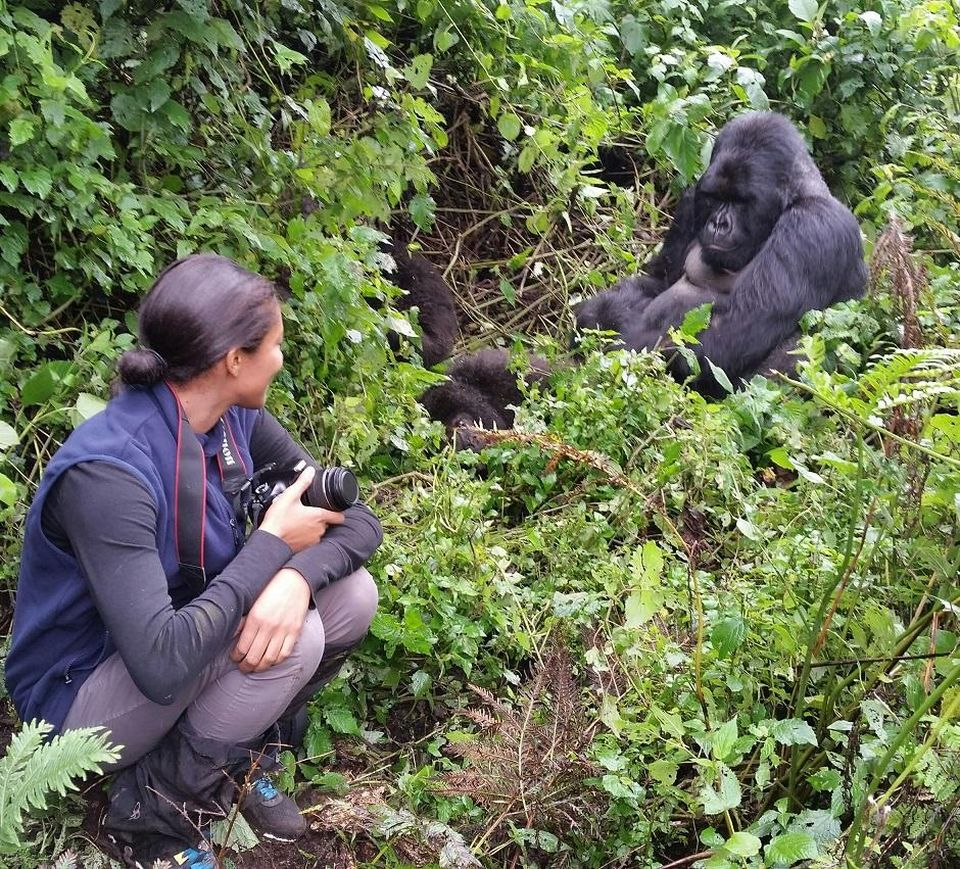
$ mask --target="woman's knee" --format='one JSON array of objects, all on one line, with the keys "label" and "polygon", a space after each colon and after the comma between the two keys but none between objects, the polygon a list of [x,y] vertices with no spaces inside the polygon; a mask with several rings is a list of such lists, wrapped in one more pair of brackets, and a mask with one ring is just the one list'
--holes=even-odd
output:
[{"label": "woman's knee", "polygon": [[332,609],[322,616],[326,629],[329,644],[340,647],[359,643],[367,633],[377,609],[379,597],[377,586],[369,571],[362,567],[338,581],[331,587],[337,599]]}]

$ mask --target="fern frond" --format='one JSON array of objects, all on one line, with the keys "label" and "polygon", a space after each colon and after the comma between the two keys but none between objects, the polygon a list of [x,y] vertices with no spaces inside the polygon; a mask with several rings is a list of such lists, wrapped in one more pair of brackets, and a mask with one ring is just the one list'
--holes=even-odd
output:
[{"label": "fern frond", "polygon": [[19,837],[23,829],[23,813],[31,808],[45,809],[47,795],[55,791],[63,795],[73,784],[72,779],[88,772],[101,773],[103,763],[115,761],[119,756],[118,750],[108,746],[106,732],[101,728],[86,728],[74,730],[55,736],[48,744],[43,741],[52,729],[51,725],[41,721],[26,724],[13,737],[6,753],[0,760],[0,852],[16,849],[20,844]]}]

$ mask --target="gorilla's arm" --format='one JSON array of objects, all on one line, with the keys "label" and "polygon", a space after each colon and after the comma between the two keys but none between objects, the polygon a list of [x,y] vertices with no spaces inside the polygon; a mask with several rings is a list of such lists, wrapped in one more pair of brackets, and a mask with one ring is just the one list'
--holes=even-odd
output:
[{"label": "gorilla's arm", "polygon": [[[724,370],[734,385],[743,376],[750,376],[774,349],[794,333],[803,314],[861,294],[866,280],[859,229],[854,217],[831,196],[801,198],[783,212],[759,254],[741,271],[730,293],[715,303],[709,327],[697,337],[701,344],[691,347],[701,364],[701,371],[690,384],[701,393],[719,397],[726,393],[703,360],[707,358]],[[663,333],[645,328],[626,332],[625,343],[630,348],[654,347]],[[680,354],[673,354],[668,365],[675,377],[684,381],[692,374]]]},{"label": "gorilla's arm", "polygon": [[577,330],[598,329],[623,334],[638,323],[650,300],[657,297],[683,277],[685,260],[688,250],[703,226],[704,220],[697,218],[694,206],[694,188],[690,187],[682,195],[670,227],[665,236],[659,253],[644,265],[644,274],[625,278],[609,289],[596,295],[580,304],[575,311]]},{"label": "gorilla's arm", "polygon": [[644,270],[646,274],[660,282],[659,292],[675,283],[683,276],[685,261],[690,245],[696,240],[705,222],[705,216],[698,217],[695,208],[695,186],[685,190],[678,204],[670,227],[664,238],[660,252],[645,264]]}]

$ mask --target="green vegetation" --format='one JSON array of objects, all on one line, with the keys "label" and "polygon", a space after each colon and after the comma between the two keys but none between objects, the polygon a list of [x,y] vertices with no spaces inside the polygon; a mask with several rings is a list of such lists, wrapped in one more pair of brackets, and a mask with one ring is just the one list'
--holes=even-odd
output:
[{"label": "green vegetation", "polygon": [[[873,2],[625,0],[221,0],[0,3],[0,575],[12,608],[22,519],[45,463],[69,430],[106,400],[113,359],[134,341],[133,307],[155,273],[174,256],[205,248],[231,256],[289,286],[287,365],[272,393],[272,407],[321,456],[356,467],[388,533],[374,566],[382,604],[365,646],[314,706],[305,761],[288,756],[289,779],[321,791],[310,817],[355,848],[360,866],[470,865],[469,847],[484,866],[935,867],[960,862],[960,647],[956,575],[960,557],[960,348],[960,94],[958,5],[943,0]],[[560,365],[544,393],[531,395],[517,418],[522,436],[501,438],[480,456],[452,454],[414,400],[438,376],[391,357],[383,336],[402,319],[388,304],[395,291],[379,276],[381,230],[414,238],[446,271],[460,302],[464,347],[501,342],[563,360],[570,302],[637,268],[661,236],[676,193],[700,172],[711,133],[742,109],[770,107],[788,114],[805,133],[833,191],[856,209],[877,269],[868,298],[807,317],[809,364],[794,384],[761,381],[717,404],[675,386],[654,356],[591,353],[581,366]],[[84,846],[75,816],[48,810],[21,829],[3,813],[0,834],[31,842],[26,866]],[[597,156],[633,159],[627,188],[603,181]],[[877,240],[893,211],[915,243],[895,231]],[[1,808],[43,804],[26,790]]]}]

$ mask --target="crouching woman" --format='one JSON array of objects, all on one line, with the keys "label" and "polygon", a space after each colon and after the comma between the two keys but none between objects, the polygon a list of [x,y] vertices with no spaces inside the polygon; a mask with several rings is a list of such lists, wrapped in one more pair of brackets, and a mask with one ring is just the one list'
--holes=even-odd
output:
[{"label": "crouching woman", "polygon": [[[377,587],[363,566],[383,539],[378,519],[360,502],[341,511],[323,508],[314,461],[263,407],[268,387],[281,368],[283,327],[276,290],[269,281],[218,255],[197,254],[175,263],[161,274],[140,306],[140,347],[122,354],[118,366],[122,387],[103,412],[76,428],[49,463],[28,515],[6,678],[10,694],[23,720],[45,719],[59,731],[101,725],[122,750],[104,824],[108,838],[126,865],[148,867],[157,859],[192,869],[213,867],[214,857],[203,847],[208,819],[226,813],[238,797],[245,816],[264,837],[294,841],[306,828],[294,801],[273,787],[269,777],[279,745],[298,745],[305,732],[307,699],[338,671],[345,657],[365,636],[377,606]],[[249,537],[242,504],[246,480],[265,465],[292,466],[301,459],[310,465],[275,499]]]}]

